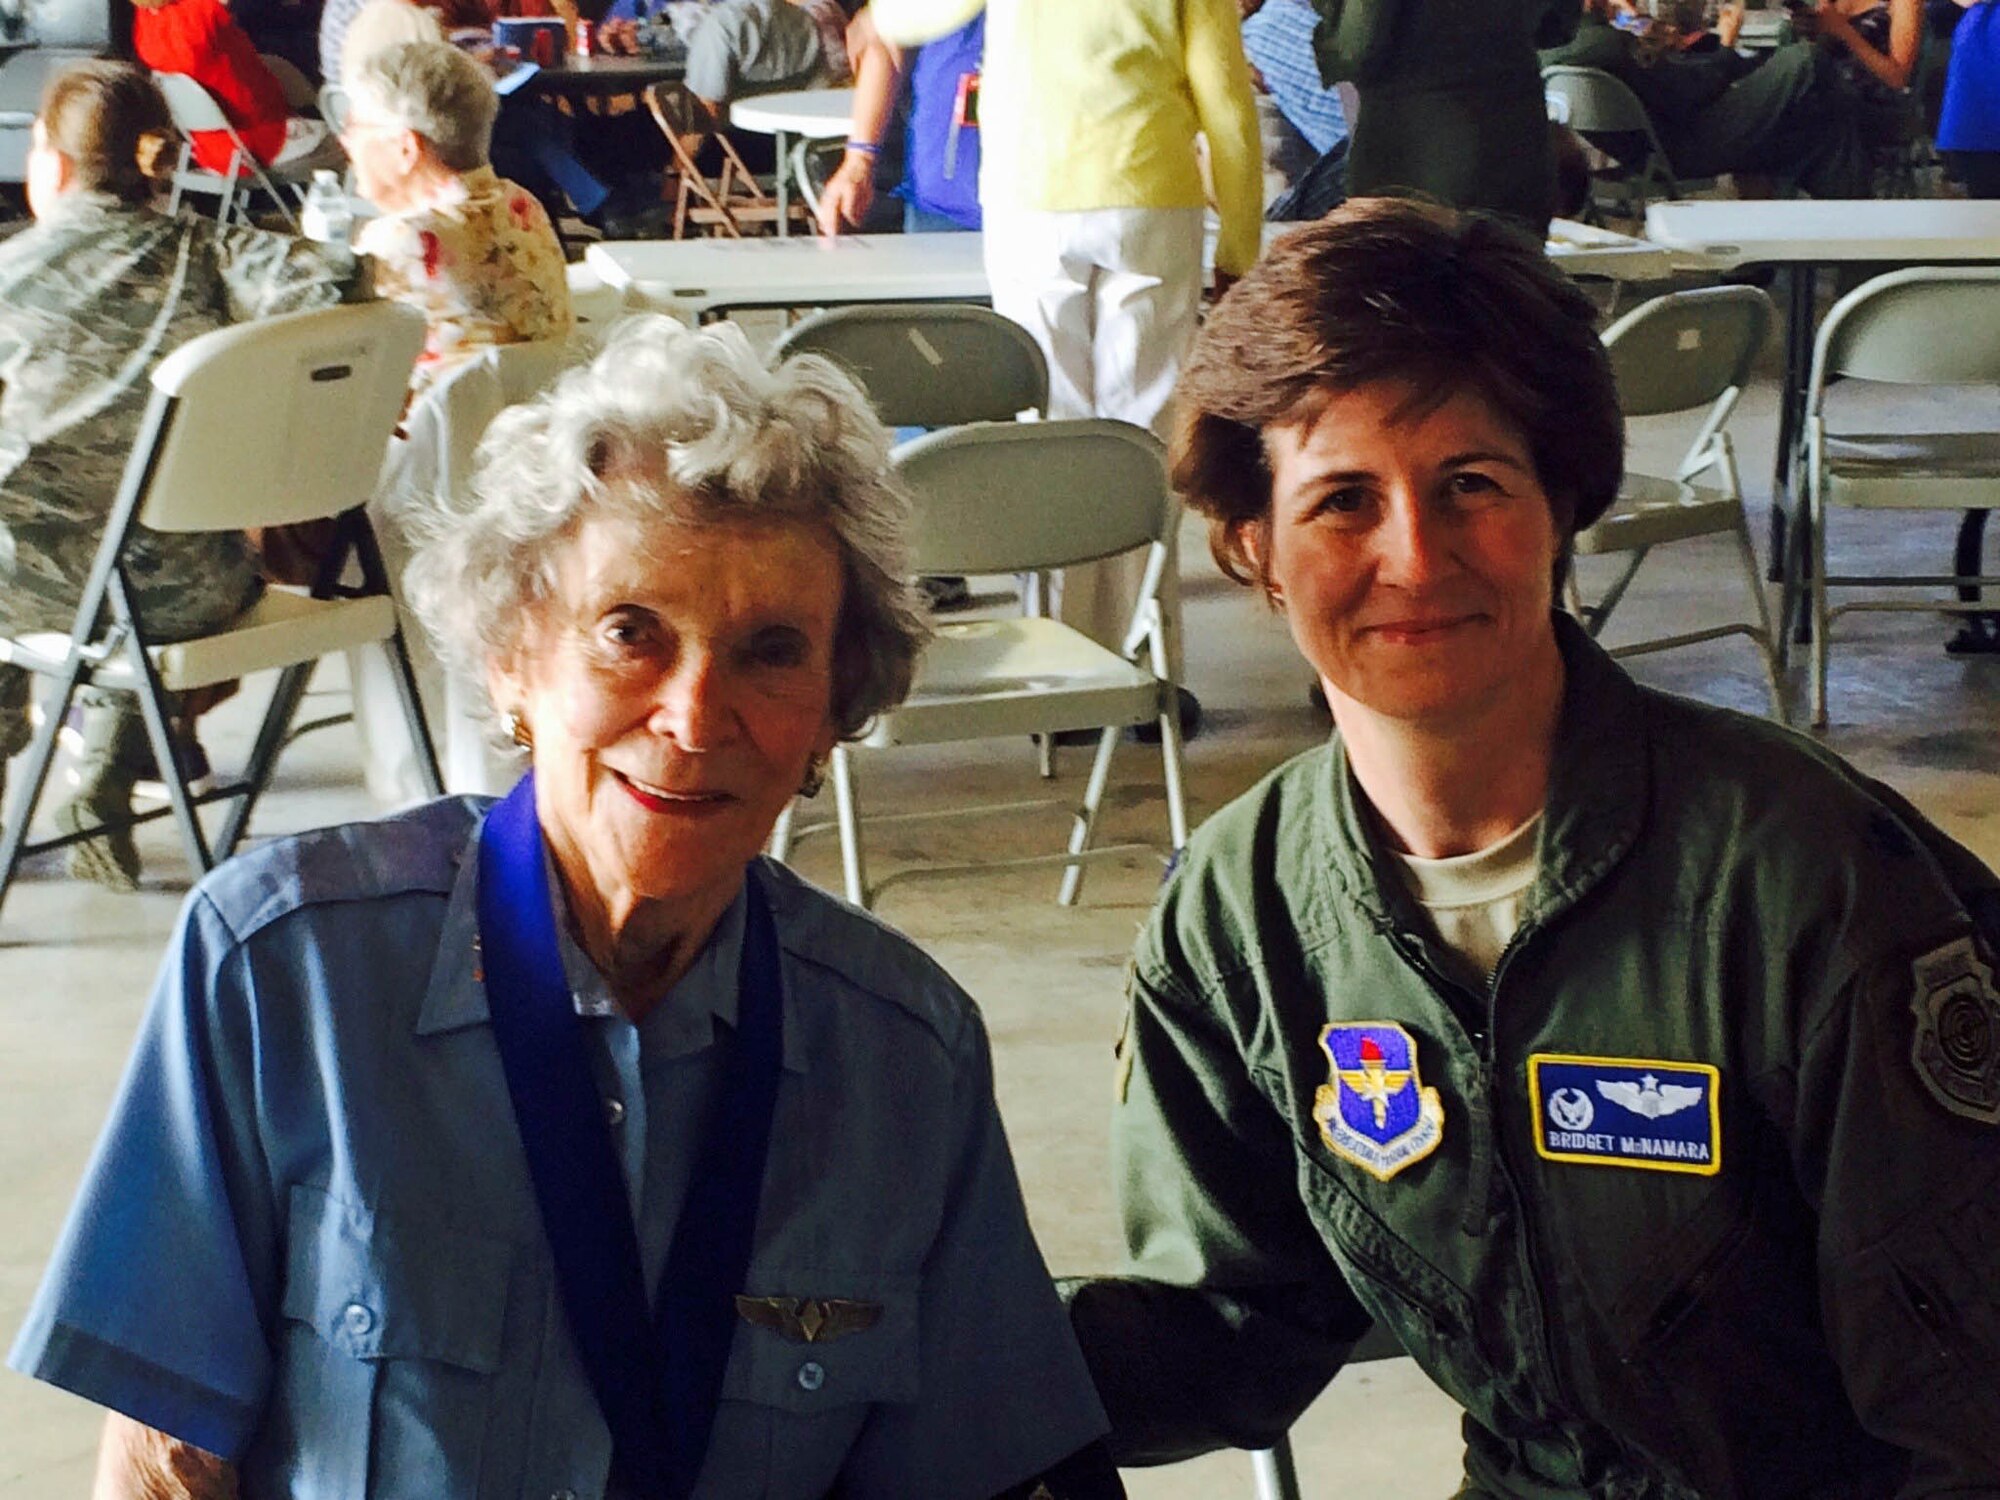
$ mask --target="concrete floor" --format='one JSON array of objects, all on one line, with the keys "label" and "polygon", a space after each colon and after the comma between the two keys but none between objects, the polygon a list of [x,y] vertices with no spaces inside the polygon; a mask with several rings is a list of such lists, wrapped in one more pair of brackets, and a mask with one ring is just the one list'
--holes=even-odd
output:
[{"label": "concrete floor", "polygon": [[[1092,871],[1079,909],[1056,908],[1052,873],[919,885],[891,893],[883,911],[938,956],[982,1003],[995,1039],[1001,1098],[1041,1243],[1058,1273],[1110,1267],[1119,1245],[1107,1187],[1105,1121],[1123,962],[1158,882],[1158,861],[1140,856]],[[158,824],[145,840],[147,889],[123,899],[33,869],[13,892],[0,925],[0,1272],[0,1335],[12,1339],[100,1122],[187,876],[173,836]],[[1950,659],[1940,649],[1948,627],[1934,615],[1860,616],[1837,630],[1831,745],[1893,784],[1990,862],[2000,863],[2000,781],[1995,780],[2000,658]],[[1185,539],[1189,680],[1208,708],[1208,730],[1187,751],[1193,813],[1204,816],[1326,731],[1306,702],[1306,674],[1278,620],[1214,573],[1193,527]],[[1402,1358],[1348,1370],[1304,1419],[1295,1437],[1307,1495],[1440,1497],[1454,1490],[1460,1449],[1455,1410]],[[85,1494],[99,1416],[81,1401],[0,1373],[0,1500]],[[1032,795],[1026,746],[1002,745],[964,751],[904,753],[864,763],[861,797],[874,810],[922,807],[950,797]],[[348,730],[310,735],[288,760],[257,825],[266,834],[370,815]],[[1710,620],[1741,602],[1739,575],[1726,548],[1696,542],[1652,563],[1613,630],[1614,639],[1676,620]],[[1764,693],[1748,645],[1734,640],[1637,664],[1645,679],[1761,713]],[[887,834],[872,848],[878,875],[908,860],[1059,846],[1061,819]],[[1843,527],[1859,551],[1931,572],[1949,555],[1952,517],[1899,517]],[[1106,839],[1164,837],[1155,758],[1130,747],[1121,753]],[[1249,1464],[1239,1455],[1129,1475],[1131,1493],[1146,1500],[1250,1494]],[[1755,389],[1736,423],[1750,484],[1768,476],[1774,392]],[[256,685],[205,731],[220,761],[245,745]],[[1669,464],[1689,426],[1645,423],[1633,436],[1642,461]],[[801,849],[798,863],[818,880],[837,884],[836,850],[825,840]],[[1060,764],[1063,794],[1075,796],[1085,756],[1070,751]],[[329,670],[310,708],[340,706],[338,675]],[[1967,425],[1980,425],[1985,403],[1967,404]]]}]

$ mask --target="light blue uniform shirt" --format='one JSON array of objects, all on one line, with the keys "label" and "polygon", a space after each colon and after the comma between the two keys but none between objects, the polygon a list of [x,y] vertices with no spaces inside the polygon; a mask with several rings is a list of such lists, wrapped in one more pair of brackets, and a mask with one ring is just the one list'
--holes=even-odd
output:
[{"label": "light blue uniform shirt", "polygon": [[[126,1078],[11,1364],[239,1463],[247,1497],[598,1497],[606,1494],[611,1441],[569,1336],[488,1015],[474,944],[477,805],[449,800],[395,819],[283,840],[228,863],[201,883],[185,908]],[[1039,1471],[1101,1435],[1106,1425],[1031,1235],[995,1106],[985,1033],[970,999],[911,943],[770,864],[758,863],[782,949],[784,1063],[747,1294],[880,1303],[873,1327],[815,1344],[740,1322],[698,1497],[885,1497],[986,1497]],[[574,948],[565,954],[634,1202],[649,1276],[658,1276],[735,1011],[741,899],[687,977],[638,1026],[605,1009],[602,983]]]},{"label": "light blue uniform shirt", "polygon": [[1280,111],[1317,154],[1324,155],[1349,134],[1337,89],[1322,83],[1312,40],[1320,18],[1307,0],[1269,0],[1241,25],[1246,56],[1258,71]]}]

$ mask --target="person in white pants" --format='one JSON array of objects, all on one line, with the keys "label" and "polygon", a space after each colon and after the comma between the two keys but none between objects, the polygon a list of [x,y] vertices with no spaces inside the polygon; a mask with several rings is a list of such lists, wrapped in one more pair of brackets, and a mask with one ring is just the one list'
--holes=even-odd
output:
[{"label": "person in white pants", "polygon": [[[1112,417],[1168,435],[1171,395],[1197,323],[1202,287],[1204,185],[1196,137],[1204,138],[1221,226],[1214,257],[1218,291],[1247,269],[1258,253],[1262,186],[1258,125],[1234,0],[990,0],[980,102],[985,259],[994,307],[1033,333],[1049,361],[1051,418]],[[1137,598],[1144,554],[1067,571],[1061,591],[1060,617],[1116,650],[1121,645]],[[1178,612],[1177,583],[1170,572],[1162,607]]]}]

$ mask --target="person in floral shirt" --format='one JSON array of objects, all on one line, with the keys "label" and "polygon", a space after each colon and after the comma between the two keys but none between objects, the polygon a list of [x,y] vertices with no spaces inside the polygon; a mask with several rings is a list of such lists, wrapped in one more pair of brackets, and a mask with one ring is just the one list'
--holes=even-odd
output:
[{"label": "person in floral shirt", "polygon": [[544,208],[529,191],[497,175],[488,163],[488,149],[498,101],[489,76],[472,60],[448,44],[420,41],[391,46],[363,60],[349,81],[351,109],[342,135],[361,194],[384,211],[357,236],[356,249],[373,259],[377,294],[413,305],[425,314],[429,330],[413,383],[420,392],[452,366],[489,345],[567,338],[573,327],[564,257]]}]

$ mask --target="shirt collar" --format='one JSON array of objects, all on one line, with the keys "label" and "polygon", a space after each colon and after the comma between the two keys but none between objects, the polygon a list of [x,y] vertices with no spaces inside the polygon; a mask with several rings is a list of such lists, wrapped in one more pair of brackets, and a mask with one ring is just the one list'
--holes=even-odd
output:
[{"label": "shirt collar", "polygon": [[[1650,798],[1650,773],[1646,754],[1644,694],[1620,666],[1567,615],[1557,614],[1554,628],[1565,666],[1564,699],[1557,726],[1540,842],[1541,864],[1522,911],[1522,930],[1545,921],[1572,903],[1620,861],[1638,836]],[[1331,744],[1321,791],[1322,862],[1349,899],[1382,928],[1421,929],[1407,884],[1387,858],[1338,735]]]},{"label": "shirt collar", "polygon": [[[645,1020],[649,1040],[665,1056],[688,1055],[712,1043],[716,1021],[733,1028],[737,1018],[740,970],[748,901],[740,890],[689,970]],[[414,1027],[418,1035],[430,1035],[490,1022],[489,1002],[478,958],[478,834],[461,855],[426,993]],[[557,927],[563,965],[579,1015],[625,1023],[602,977],[560,920]],[[799,971],[782,960],[779,968],[784,991],[783,1066],[793,1073],[807,1072],[808,1054],[796,991]]]}]

